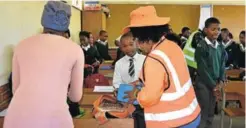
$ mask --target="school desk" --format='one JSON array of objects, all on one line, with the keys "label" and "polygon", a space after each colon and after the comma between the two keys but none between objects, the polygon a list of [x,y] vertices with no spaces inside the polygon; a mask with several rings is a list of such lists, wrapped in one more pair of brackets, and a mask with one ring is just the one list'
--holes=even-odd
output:
[{"label": "school desk", "polygon": [[226,75],[232,78],[236,78],[240,76],[238,75],[244,70],[240,69],[233,69],[231,70],[226,70]]},{"label": "school desk", "polygon": [[[245,114],[245,82],[243,81],[229,81],[226,85],[224,91],[222,91],[222,94],[220,98],[222,101],[222,109],[221,113],[220,128],[223,128],[224,126],[224,112],[227,112],[228,115],[228,111],[223,111],[226,110],[228,109],[225,109],[225,102],[228,100],[239,100],[242,107],[243,108],[238,108],[238,110],[243,110],[243,111],[239,113]],[[232,125],[232,121],[230,117],[230,126]]]},{"label": "school desk", "polygon": [[[91,109],[87,108],[86,110],[85,108],[86,115],[81,118],[77,119],[73,119],[74,124],[75,128],[133,128],[134,126],[134,124],[133,119],[129,118],[125,119],[108,119],[110,120],[106,123],[102,125],[99,124],[96,119],[94,119],[91,113]],[[4,117],[0,117],[0,128],[3,128]]]},{"label": "school desk", "polygon": [[80,106],[83,107],[88,108],[92,108],[93,106],[94,101],[98,99],[101,95],[109,95],[113,96],[114,95],[112,91],[112,93],[106,92],[93,92],[94,88],[84,88],[83,91],[83,96],[80,102]]}]

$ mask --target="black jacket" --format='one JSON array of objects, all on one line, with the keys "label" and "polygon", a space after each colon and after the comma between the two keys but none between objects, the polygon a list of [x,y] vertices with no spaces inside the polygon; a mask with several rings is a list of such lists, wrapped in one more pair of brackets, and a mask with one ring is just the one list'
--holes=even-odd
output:
[{"label": "black jacket", "polygon": [[108,44],[104,45],[98,42],[95,42],[95,44],[100,55],[104,60],[112,60],[111,56],[109,54],[109,48]]}]

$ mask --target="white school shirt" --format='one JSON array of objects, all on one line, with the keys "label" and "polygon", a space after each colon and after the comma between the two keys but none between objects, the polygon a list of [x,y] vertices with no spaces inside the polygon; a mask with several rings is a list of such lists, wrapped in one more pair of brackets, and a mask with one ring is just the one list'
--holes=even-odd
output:
[{"label": "white school shirt", "polygon": [[122,58],[116,62],[115,67],[113,81],[113,85],[115,88],[119,88],[119,85],[122,84],[127,84],[135,81],[139,79],[139,76],[142,69],[143,63],[145,59],[145,56],[141,54],[136,53],[133,57],[134,62],[135,76],[133,77],[131,77],[128,72],[130,63],[129,59],[132,58],[126,55]]}]

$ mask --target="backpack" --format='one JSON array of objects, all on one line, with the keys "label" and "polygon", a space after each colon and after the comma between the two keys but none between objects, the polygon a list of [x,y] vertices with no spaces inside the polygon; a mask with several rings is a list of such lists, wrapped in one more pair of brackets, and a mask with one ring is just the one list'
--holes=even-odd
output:
[{"label": "backpack", "polygon": [[99,74],[91,74],[85,78],[85,84],[84,88],[94,88],[94,86],[109,86],[109,82],[107,78],[103,75],[98,73]]},{"label": "backpack", "polygon": [[114,97],[110,95],[101,95],[93,104],[92,114],[96,119],[99,123],[101,125],[106,123],[107,121],[108,123],[108,118],[125,118],[130,117],[135,110],[135,107],[131,104],[122,104],[119,102],[116,101],[118,100]]}]

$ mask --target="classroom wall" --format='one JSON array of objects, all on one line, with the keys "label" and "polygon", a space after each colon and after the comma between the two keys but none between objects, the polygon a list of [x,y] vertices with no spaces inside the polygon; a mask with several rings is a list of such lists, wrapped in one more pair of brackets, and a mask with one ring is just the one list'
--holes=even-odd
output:
[{"label": "classroom wall", "polygon": [[[180,33],[180,31],[183,26],[187,26],[194,30],[198,27],[200,12],[200,5],[176,5],[168,4],[164,5],[158,4],[153,5],[155,6],[158,15],[161,16],[171,17],[171,21],[170,23],[175,33]],[[238,41],[238,36],[241,30],[245,29],[245,6],[241,5],[214,5],[213,10],[213,12],[214,16],[219,18],[221,22],[221,27],[226,27],[230,29],[234,36],[236,41]],[[107,23],[106,30],[108,31],[109,35],[109,44],[111,47],[114,46],[114,41],[121,33],[122,28],[129,24],[129,15],[131,11],[139,7],[140,6],[146,6],[146,4],[142,5],[136,4],[108,4],[109,9],[110,7],[111,17],[107,19]]]},{"label": "classroom wall", "polygon": [[[198,27],[200,11],[200,6],[198,5],[157,5],[157,4],[153,6],[155,6],[157,13],[158,16],[164,17],[168,17],[172,18],[170,23],[172,27],[175,32],[179,33],[183,26],[188,26],[193,30],[194,30]],[[129,16],[131,11],[141,6],[145,6],[147,5],[127,4],[109,4],[108,6],[110,9],[111,17],[107,19],[107,30],[109,34],[109,44],[110,46],[114,46],[114,40],[121,34],[122,28],[129,24]]]},{"label": "classroom wall", "polygon": [[[11,70],[11,62],[14,48],[19,41],[32,35],[37,34],[42,32],[41,20],[41,16],[45,2],[46,1],[34,1],[30,2],[18,1],[10,1],[6,2],[0,1],[0,17],[1,15],[0,26],[1,29],[0,34],[0,86],[5,84],[6,82],[7,84],[7,79]],[[78,34],[81,28],[81,22],[80,15],[81,17],[80,11],[74,8],[72,8],[72,13],[70,29],[71,31],[71,39],[77,42],[79,41]]]},{"label": "classroom wall", "polygon": [[221,23],[221,28],[223,28],[225,27],[229,29],[233,35],[234,36],[234,40],[238,42],[239,38],[239,33],[243,30],[245,30],[245,6],[241,5],[242,6],[238,6],[220,5],[215,5],[213,11],[215,17],[219,18],[219,19]]}]

